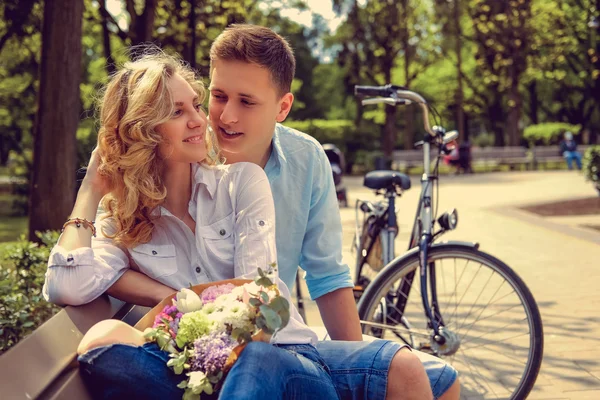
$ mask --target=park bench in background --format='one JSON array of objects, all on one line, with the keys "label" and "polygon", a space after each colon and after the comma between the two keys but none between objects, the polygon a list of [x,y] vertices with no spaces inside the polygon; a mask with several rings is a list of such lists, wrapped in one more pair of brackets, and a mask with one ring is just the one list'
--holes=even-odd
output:
[{"label": "park bench in background", "polygon": [[[506,147],[496,147],[474,148],[471,151],[471,164],[473,167],[478,166],[485,171],[497,169],[501,166],[508,165],[510,169],[529,169],[533,160],[528,149],[520,146],[508,146]],[[422,150],[395,150],[392,155],[392,169],[398,170],[409,174],[411,168],[421,166],[423,162]],[[436,151],[431,152],[432,159],[437,155]]]},{"label": "park bench in background", "polygon": [[[508,166],[511,170],[518,169],[527,169],[525,170],[545,168],[552,163],[566,163],[559,151],[558,146],[540,146],[529,149],[519,146],[507,146],[505,147],[488,147],[482,148],[476,147],[471,149],[471,163],[472,167],[478,167],[479,170],[490,171],[496,170],[502,166]],[[422,166],[422,150],[397,150],[392,153],[392,169],[407,173],[413,168]],[[583,155],[591,145],[580,145],[577,150]],[[431,156],[433,160],[437,153],[432,151]]]},{"label": "park bench in background", "polygon": [[[538,146],[533,149],[533,156],[534,168],[538,169],[541,167],[545,168],[551,163],[567,163],[563,157],[560,153],[558,146]],[[583,156],[588,148],[592,145],[580,145],[576,148]]]}]

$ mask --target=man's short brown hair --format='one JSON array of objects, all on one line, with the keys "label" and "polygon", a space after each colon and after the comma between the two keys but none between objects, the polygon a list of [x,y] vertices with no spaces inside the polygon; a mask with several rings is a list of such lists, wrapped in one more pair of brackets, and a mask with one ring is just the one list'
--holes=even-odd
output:
[{"label": "man's short brown hair", "polygon": [[254,25],[242,24],[233,24],[224,30],[213,43],[210,50],[211,71],[216,60],[229,61],[239,61],[256,64],[269,70],[272,79],[280,96],[290,92],[295,72],[295,59],[292,48],[284,38],[268,28]]}]

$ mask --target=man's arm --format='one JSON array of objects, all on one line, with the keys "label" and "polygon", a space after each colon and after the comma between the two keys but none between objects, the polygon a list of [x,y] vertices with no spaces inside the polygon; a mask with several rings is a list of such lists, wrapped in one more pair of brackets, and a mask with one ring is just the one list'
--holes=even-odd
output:
[{"label": "man's arm", "polygon": [[330,336],[333,340],[362,341],[362,333],[360,328],[360,324],[353,293],[352,288],[341,288],[317,298],[316,302],[319,308],[320,313],[326,328]]},{"label": "man's arm", "polygon": [[107,291],[108,294],[116,298],[133,304],[151,307],[155,306],[166,297],[177,291],[165,285],[164,285],[141,273],[131,270],[127,270]]},{"label": "man's arm", "polygon": [[333,340],[348,340],[361,341],[362,337],[359,319],[352,290],[353,283],[348,266],[342,262],[342,228],[334,182],[330,165],[322,149],[317,149],[317,162],[312,163],[314,166],[310,210],[300,258],[300,265],[307,273],[306,278],[311,297],[315,299],[328,332]]}]

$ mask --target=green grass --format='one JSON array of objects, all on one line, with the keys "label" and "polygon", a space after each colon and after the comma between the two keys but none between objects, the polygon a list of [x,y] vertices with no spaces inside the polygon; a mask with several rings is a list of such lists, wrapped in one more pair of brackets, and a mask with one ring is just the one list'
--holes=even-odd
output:
[{"label": "green grass", "polygon": [[19,236],[27,233],[28,217],[2,217],[0,220],[0,243],[6,242],[10,242],[18,240]]}]

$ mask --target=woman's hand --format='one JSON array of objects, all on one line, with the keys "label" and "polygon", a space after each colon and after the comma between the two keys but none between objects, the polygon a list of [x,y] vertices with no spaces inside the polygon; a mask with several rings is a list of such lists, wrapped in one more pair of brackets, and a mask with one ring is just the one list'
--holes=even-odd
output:
[{"label": "woman's hand", "polygon": [[97,146],[93,151],[80,190],[91,191],[94,195],[94,196],[100,199],[110,192],[111,186],[109,178],[101,174],[98,170],[101,164]]}]

